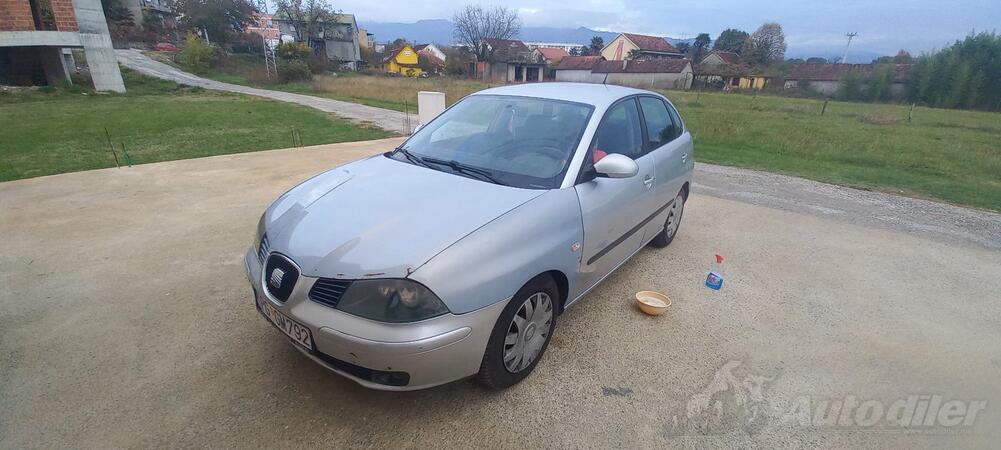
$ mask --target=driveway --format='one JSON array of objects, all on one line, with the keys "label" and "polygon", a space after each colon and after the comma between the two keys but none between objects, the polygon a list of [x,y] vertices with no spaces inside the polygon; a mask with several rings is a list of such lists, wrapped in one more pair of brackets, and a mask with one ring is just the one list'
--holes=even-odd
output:
[{"label": "driveway", "polygon": [[[231,155],[50,176],[0,184],[0,231],[5,239],[0,264],[0,448],[55,447],[505,447],[607,448],[612,447],[990,447],[1001,437],[1001,313],[1001,253],[997,248],[998,215],[967,210],[966,215],[941,221],[899,214],[890,197],[753,172],[701,165],[678,239],[667,249],[645,249],[562,317],[550,348],[534,374],[508,391],[489,392],[466,380],[422,392],[390,393],[367,390],[320,368],[293,349],[254,309],[241,262],[263,207],[288,188],[323,169],[397,145],[398,139]],[[640,289],[660,289],[675,301],[669,314],[658,318],[645,317],[632,306],[631,295]],[[727,256],[727,281],[721,293],[700,285],[715,252]],[[909,425],[870,419],[914,399]],[[923,414],[959,404],[972,424],[949,425],[950,414]]]},{"label": "driveway", "polygon": [[207,89],[245,94],[298,104],[310,107],[361,123],[369,123],[389,131],[402,134],[410,134],[406,127],[413,127],[417,119],[416,114],[410,114],[409,121],[405,113],[391,110],[314,96],[255,88],[202,78],[149,58],[136,49],[121,49],[116,51],[119,62],[129,68],[145,75],[173,81],[185,85],[201,87]]}]

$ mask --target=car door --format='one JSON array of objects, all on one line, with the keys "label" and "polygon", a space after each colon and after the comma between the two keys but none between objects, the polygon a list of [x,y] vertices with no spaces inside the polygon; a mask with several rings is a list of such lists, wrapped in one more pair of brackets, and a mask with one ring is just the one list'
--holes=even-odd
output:
[{"label": "car door", "polygon": [[670,202],[682,188],[689,163],[691,142],[690,134],[684,133],[683,125],[671,105],[659,97],[643,96],[639,100],[646,130],[647,145],[656,167],[656,181],[654,189],[654,210]]},{"label": "car door", "polygon": [[[649,213],[646,206],[655,184],[655,166],[652,156],[645,154],[641,118],[635,98],[631,97],[611,106],[597,129],[582,171],[582,180],[575,186],[580,204],[584,234],[579,283],[588,289],[617,267],[645,243],[642,222]],[[635,160],[639,168],[637,175],[626,178],[608,178],[594,175],[593,163],[610,153],[619,153]]]}]

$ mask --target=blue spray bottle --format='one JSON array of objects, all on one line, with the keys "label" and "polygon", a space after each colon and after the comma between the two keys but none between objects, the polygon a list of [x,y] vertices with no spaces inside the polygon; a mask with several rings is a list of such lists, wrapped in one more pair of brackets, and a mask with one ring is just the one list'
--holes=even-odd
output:
[{"label": "blue spray bottle", "polygon": [[719,254],[715,254],[715,264],[711,264],[705,283],[708,288],[719,291],[722,288],[724,280],[724,257]]}]

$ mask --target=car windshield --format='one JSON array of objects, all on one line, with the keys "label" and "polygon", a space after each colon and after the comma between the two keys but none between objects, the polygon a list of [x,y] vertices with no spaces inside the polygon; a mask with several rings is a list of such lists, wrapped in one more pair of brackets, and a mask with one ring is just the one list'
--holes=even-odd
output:
[{"label": "car windshield", "polygon": [[423,127],[390,156],[396,159],[493,183],[533,189],[550,189],[559,187],[593,109],[590,105],[556,100],[511,96],[477,95],[466,98]]}]

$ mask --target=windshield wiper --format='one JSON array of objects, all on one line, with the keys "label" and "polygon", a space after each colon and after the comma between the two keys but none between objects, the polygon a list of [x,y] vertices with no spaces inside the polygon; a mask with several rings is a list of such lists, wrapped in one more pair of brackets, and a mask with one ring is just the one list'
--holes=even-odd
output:
[{"label": "windshield wiper", "polygon": [[470,175],[477,175],[481,178],[496,184],[508,186],[507,184],[500,181],[495,177],[491,171],[484,169],[464,164],[454,160],[445,160],[429,157],[422,157],[421,159],[426,163],[431,163],[446,166],[451,168],[457,172],[464,173]]},{"label": "windshield wiper", "polygon": [[394,149],[394,151],[402,154],[411,162],[417,165],[430,168],[430,166],[425,162],[423,158],[417,156],[411,153],[406,149],[401,146]]}]

